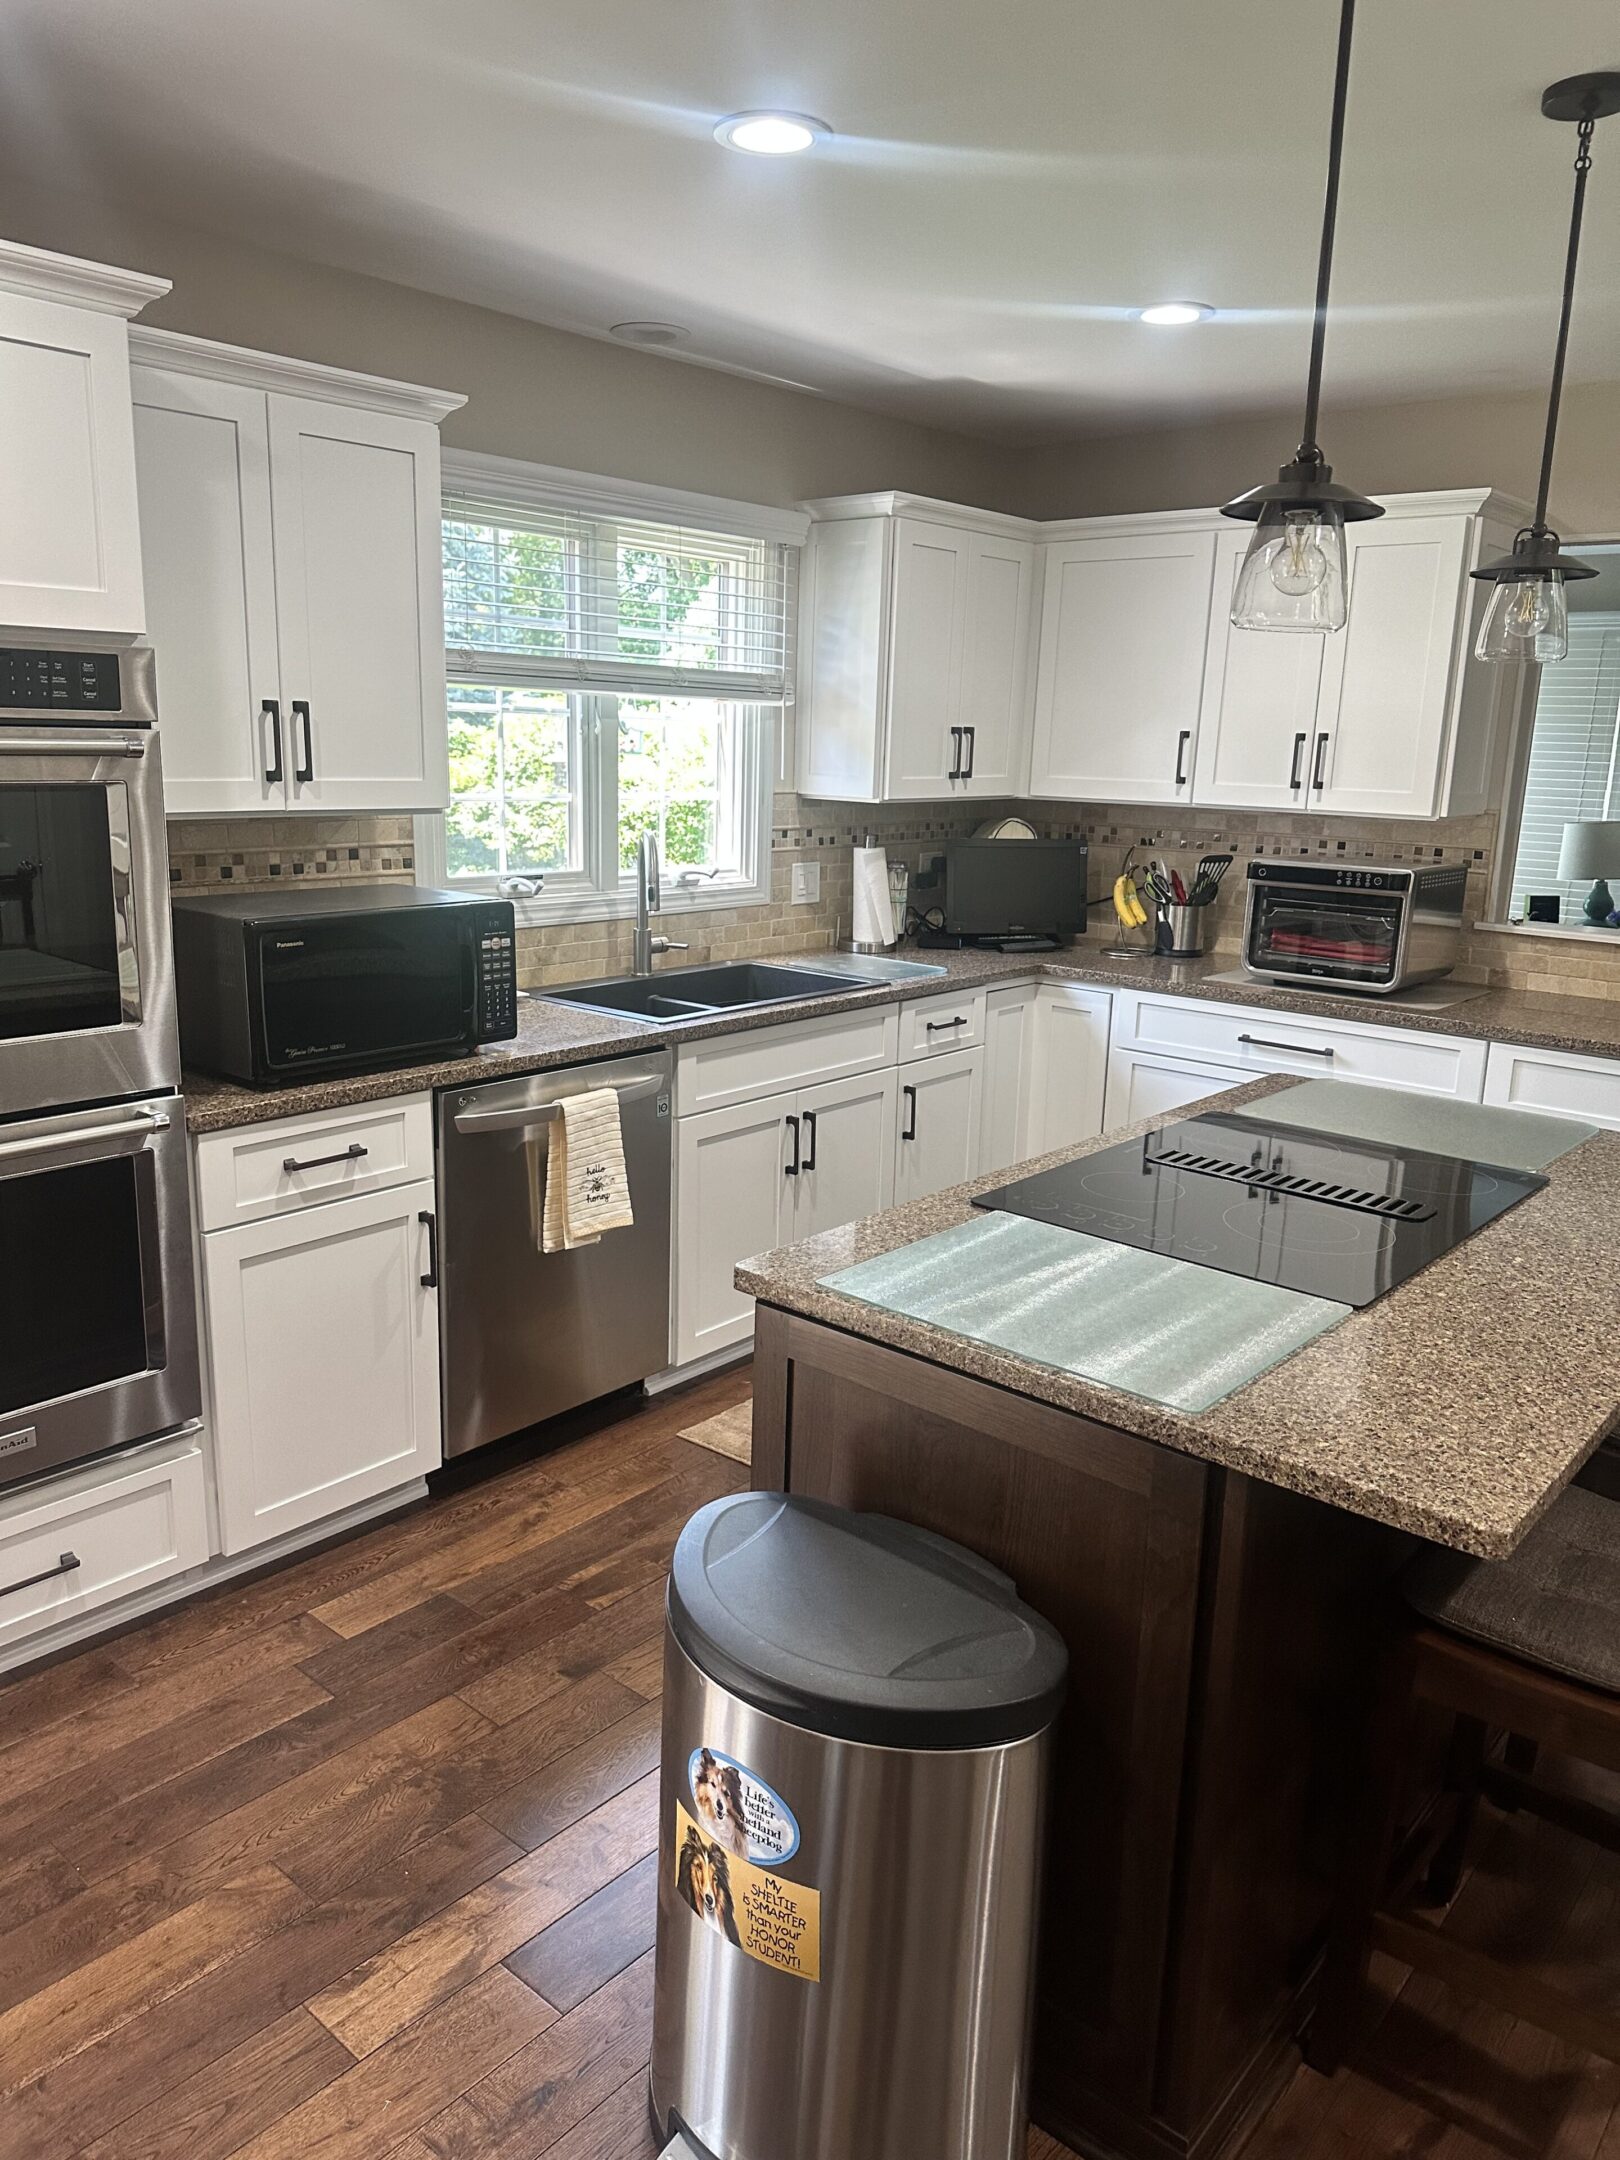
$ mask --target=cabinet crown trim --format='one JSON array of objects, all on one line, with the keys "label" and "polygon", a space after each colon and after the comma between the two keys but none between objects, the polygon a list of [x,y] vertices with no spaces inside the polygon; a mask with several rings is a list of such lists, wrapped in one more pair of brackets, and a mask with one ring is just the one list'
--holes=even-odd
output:
[{"label": "cabinet crown trim", "polygon": [[1048,529],[1036,520],[905,492],[884,492],[807,500],[798,505],[815,523],[836,522],[876,516],[915,516],[932,522],[1001,536],[1029,540],[1041,538]]},{"label": "cabinet crown trim", "polygon": [[[1049,521],[1034,528],[1039,538],[1047,542],[1178,530],[1226,532],[1245,529],[1222,516],[1218,509],[1191,509],[1147,511]],[[1390,494],[1380,497],[1389,519],[1453,514],[1500,518],[1519,526],[1532,516],[1530,507],[1489,487]]]},{"label": "cabinet crown trim", "polygon": [[0,240],[0,291],[84,307],[94,311],[129,318],[172,290],[169,279]]},{"label": "cabinet crown trim", "polygon": [[218,380],[225,380],[271,392],[289,393],[436,423],[468,402],[462,394],[248,349],[140,325],[130,331],[131,363]]}]

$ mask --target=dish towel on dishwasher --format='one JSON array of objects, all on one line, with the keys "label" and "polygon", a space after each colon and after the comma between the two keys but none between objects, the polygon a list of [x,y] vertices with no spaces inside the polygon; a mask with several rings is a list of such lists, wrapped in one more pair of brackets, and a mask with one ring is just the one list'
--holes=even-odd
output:
[{"label": "dish towel on dishwasher", "polygon": [[[569,1250],[596,1243],[605,1231],[632,1226],[634,1222],[624,1158],[618,1094],[611,1088],[563,1098],[560,1117],[550,1124],[540,1244],[543,1253]],[[539,1150],[530,1143],[531,1166]]]}]

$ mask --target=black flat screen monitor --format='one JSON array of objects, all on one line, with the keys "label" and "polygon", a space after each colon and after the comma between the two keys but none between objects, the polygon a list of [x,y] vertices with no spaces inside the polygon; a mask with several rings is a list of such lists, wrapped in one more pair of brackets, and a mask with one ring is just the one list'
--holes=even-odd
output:
[{"label": "black flat screen monitor", "polygon": [[1087,849],[1084,841],[988,838],[955,840],[946,842],[945,931],[959,936],[1072,935],[1085,927],[1086,915]]}]

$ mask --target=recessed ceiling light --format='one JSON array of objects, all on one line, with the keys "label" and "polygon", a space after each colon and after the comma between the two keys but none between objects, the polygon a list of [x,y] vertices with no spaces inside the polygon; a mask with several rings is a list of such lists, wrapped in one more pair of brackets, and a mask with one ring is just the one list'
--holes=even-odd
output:
[{"label": "recessed ceiling light", "polygon": [[1217,311],[1212,305],[1188,301],[1173,301],[1148,306],[1137,311],[1137,319],[1147,324],[1157,326],[1183,326],[1213,318]]},{"label": "recessed ceiling light", "polygon": [[654,320],[630,320],[610,326],[609,335],[622,342],[643,347],[658,348],[675,346],[688,340],[691,334],[685,326],[669,322]]},{"label": "recessed ceiling light", "polygon": [[748,111],[727,116],[714,130],[717,141],[729,147],[754,154],[772,156],[797,154],[809,150],[816,143],[830,137],[832,130],[825,122],[808,115],[779,111]]}]

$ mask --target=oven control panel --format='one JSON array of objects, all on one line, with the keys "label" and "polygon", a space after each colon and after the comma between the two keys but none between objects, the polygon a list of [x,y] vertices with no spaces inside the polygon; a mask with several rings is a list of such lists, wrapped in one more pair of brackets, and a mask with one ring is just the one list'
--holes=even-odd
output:
[{"label": "oven control panel", "polygon": [[31,647],[0,647],[0,711],[58,713],[76,718],[102,716],[125,719],[119,653],[46,649]]},{"label": "oven control panel", "polygon": [[1370,867],[1283,859],[1251,861],[1247,874],[1251,883],[1346,891],[1406,891],[1413,883],[1414,871],[1403,867]]}]

